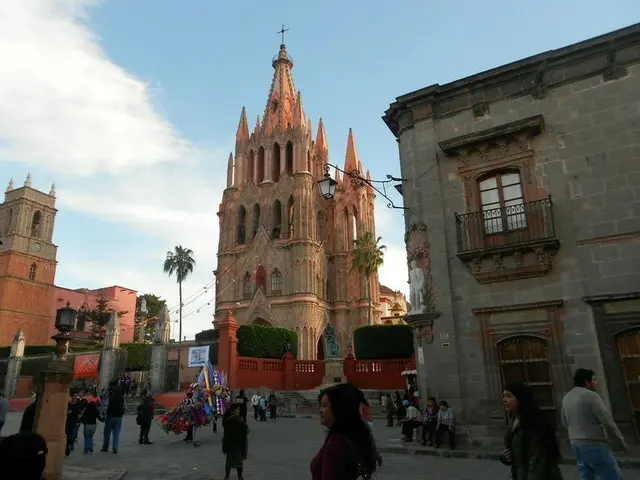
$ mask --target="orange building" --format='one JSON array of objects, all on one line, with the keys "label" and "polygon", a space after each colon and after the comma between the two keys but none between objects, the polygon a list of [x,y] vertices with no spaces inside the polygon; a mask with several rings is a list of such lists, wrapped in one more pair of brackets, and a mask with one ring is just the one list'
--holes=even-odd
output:
[{"label": "orange building", "polygon": [[[6,189],[4,202],[0,204],[0,346],[10,345],[17,330],[22,328],[28,345],[43,345],[51,343],[50,337],[56,332],[54,326],[56,311],[68,302],[74,308],[93,308],[101,293],[110,299],[110,306],[125,313],[120,318],[120,342],[132,341],[136,301],[136,292],[130,289],[114,286],[96,290],[71,290],[55,286],[57,246],[52,242],[56,213],[54,184],[48,194],[31,187],[31,176],[27,175],[23,187],[15,188],[12,179]],[[73,336],[80,341],[89,335],[78,332]],[[88,332],[90,325],[80,325],[81,331]]]},{"label": "orange building", "polygon": [[409,306],[403,293],[399,291],[395,291],[384,285],[380,285],[380,292],[381,316],[380,323],[385,324],[399,324],[404,323],[404,319],[408,311]]},{"label": "orange building", "polygon": [[[56,333],[54,323],[57,310],[69,303],[70,307],[78,311],[84,309],[89,310],[95,308],[101,295],[109,299],[109,307],[121,313],[120,320],[120,343],[127,343],[132,342],[134,337],[134,324],[137,295],[136,291],[116,285],[92,290],[84,288],[78,289],[72,289],[56,286],[51,307],[51,320],[49,332],[49,337]],[[91,327],[91,323],[82,321],[82,316],[79,316],[76,330],[71,333],[74,343],[88,343]]]}]

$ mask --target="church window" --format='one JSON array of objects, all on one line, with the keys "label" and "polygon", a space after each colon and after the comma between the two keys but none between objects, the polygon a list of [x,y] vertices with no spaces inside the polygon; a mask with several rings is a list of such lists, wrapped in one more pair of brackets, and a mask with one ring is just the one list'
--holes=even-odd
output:
[{"label": "church window", "polygon": [[257,269],[256,274],[256,289],[260,287],[265,294],[266,294],[266,287],[267,275],[265,269],[261,266]]},{"label": "church window", "polygon": [[281,164],[281,150],[279,144],[275,143],[273,148],[272,165],[272,174],[271,176],[274,183],[278,182],[280,178]]},{"label": "church window", "polygon": [[280,200],[275,200],[273,208],[273,220],[272,239],[279,239],[281,234],[282,226],[282,206]]},{"label": "church window", "polygon": [[253,294],[253,289],[252,278],[250,274],[246,273],[244,277],[243,284],[243,298],[246,300],[251,299]]},{"label": "church window", "polygon": [[254,181],[255,167],[255,158],[253,150],[251,150],[249,154],[248,164],[247,169],[247,181],[252,180],[250,181]]},{"label": "church window", "polygon": [[41,232],[42,215],[40,211],[38,209],[33,215],[32,219],[31,230],[31,236],[34,237],[39,237]]},{"label": "church window", "polygon": [[355,241],[358,237],[357,218],[357,210],[354,209],[354,212],[350,215],[351,217],[350,234],[351,232],[351,241]]},{"label": "church window", "polygon": [[346,245],[346,250],[350,250],[351,246],[350,235],[350,215],[348,210],[345,206],[344,211],[344,238]]},{"label": "church window", "polygon": [[37,271],[37,265],[35,262],[31,264],[31,265],[29,273],[29,280],[35,280]]},{"label": "church window", "polygon": [[13,218],[13,209],[9,207],[7,214],[7,216],[5,220],[5,228],[6,234],[9,234]]},{"label": "church window", "polygon": [[282,275],[276,268],[271,275],[271,295],[282,295]]},{"label": "church window", "polygon": [[246,211],[244,206],[240,206],[238,214],[237,237],[237,244],[244,244],[246,240]]},{"label": "church window", "polygon": [[293,150],[293,146],[291,142],[287,142],[286,148],[285,161],[285,166],[286,172],[290,175],[292,175],[293,171],[293,156],[294,158]]},{"label": "church window", "polygon": [[257,160],[257,173],[256,184],[259,184],[263,182],[265,178],[265,165],[264,150],[261,146],[258,151]]},{"label": "church window", "polygon": [[311,155],[309,151],[307,151],[307,170],[308,172],[312,172],[311,163]]},{"label": "church window", "polygon": [[289,197],[287,212],[288,224],[288,228],[289,238],[293,238],[294,236],[294,221],[295,211],[293,195]]},{"label": "church window", "polygon": [[255,203],[253,207],[252,218],[252,238],[253,238],[257,235],[260,224],[260,208],[259,204]]}]

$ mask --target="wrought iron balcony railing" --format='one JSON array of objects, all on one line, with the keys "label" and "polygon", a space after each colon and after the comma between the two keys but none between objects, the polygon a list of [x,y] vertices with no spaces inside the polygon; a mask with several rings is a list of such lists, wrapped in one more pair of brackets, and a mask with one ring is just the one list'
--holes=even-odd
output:
[{"label": "wrought iron balcony railing", "polygon": [[556,235],[553,217],[553,205],[550,197],[541,200],[511,205],[501,208],[463,214],[455,214],[457,234],[458,254],[462,255],[484,250],[495,250],[554,240]]}]

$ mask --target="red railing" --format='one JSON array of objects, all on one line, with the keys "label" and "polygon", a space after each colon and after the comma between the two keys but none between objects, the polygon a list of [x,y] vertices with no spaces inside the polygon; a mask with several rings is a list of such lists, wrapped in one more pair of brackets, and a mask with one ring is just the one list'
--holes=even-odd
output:
[{"label": "red railing", "polygon": [[415,362],[413,358],[407,359],[373,360],[356,360],[352,355],[348,355],[344,360],[344,371],[347,381],[354,384],[362,389],[369,389],[384,390],[391,389],[402,390],[406,388],[406,379],[400,374],[404,371],[410,370],[415,368]]},{"label": "red railing", "polygon": [[284,360],[264,359],[241,357],[237,357],[238,366],[237,371],[237,378],[233,388],[256,388],[265,387],[271,390],[284,390]]},{"label": "red railing", "polygon": [[325,372],[324,361],[321,360],[317,361],[309,361],[297,360],[294,362],[295,384],[295,390],[308,390],[313,389],[321,385]]}]

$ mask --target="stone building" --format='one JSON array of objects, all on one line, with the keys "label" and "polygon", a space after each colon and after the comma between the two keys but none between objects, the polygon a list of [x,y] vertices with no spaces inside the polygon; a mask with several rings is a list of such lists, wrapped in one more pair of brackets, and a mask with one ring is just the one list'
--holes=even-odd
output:
[{"label": "stone building", "polygon": [[[339,184],[333,199],[324,199],[316,182],[324,176],[329,160],[325,129],[320,118],[314,141],[311,123],[304,111],[301,93],[296,90],[291,72],[293,64],[283,43],[273,62],[274,73],[262,119],[258,116],[255,126],[250,132],[246,111],[243,107],[237,132],[235,153],[229,156],[226,187],[218,213],[220,225],[215,318],[222,319],[231,308],[239,324],[254,322],[285,327],[296,331],[299,340],[298,355],[300,359],[315,359],[324,355],[326,327],[330,325],[329,335],[336,338],[343,355],[351,342],[353,329],[368,322],[368,291],[372,292],[372,322],[379,320],[379,287],[377,275],[369,283],[351,268],[351,241],[369,230],[375,233],[373,189],[347,175],[343,178],[336,169],[335,178]],[[358,174],[364,171],[355,149],[354,135],[349,131],[343,171]]]},{"label": "stone building", "polygon": [[414,321],[420,386],[439,399],[448,399],[469,427],[470,436],[480,438],[503,430],[505,419],[501,401],[503,383],[520,379],[531,385],[542,408],[556,421],[562,396],[572,387],[572,372],[580,366],[597,372],[600,390],[622,431],[632,439],[640,432],[640,202],[640,24],[563,48],[548,52],[443,85],[433,85],[397,98],[382,117],[398,141],[402,171],[408,257],[421,259],[427,285],[424,304],[431,320]]},{"label": "stone building", "polygon": [[400,291],[395,291],[384,285],[380,285],[380,298],[381,314],[380,323],[385,324],[400,324],[404,323],[404,318],[408,310],[408,305],[404,294]]},{"label": "stone building", "polygon": [[6,189],[4,202],[0,204],[0,239],[3,243],[0,247],[0,345],[10,345],[17,330],[21,328],[28,343],[40,345],[51,343],[49,339],[49,328],[51,321],[51,307],[55,290],[54,281],[57,262],[56,259],[57,247],[53,242],[54,223],[57,211],[55,207],[55,187],[47,194],[32,188],[31,176],[27,175],[23,186],[15,188],[12,179]]}]

